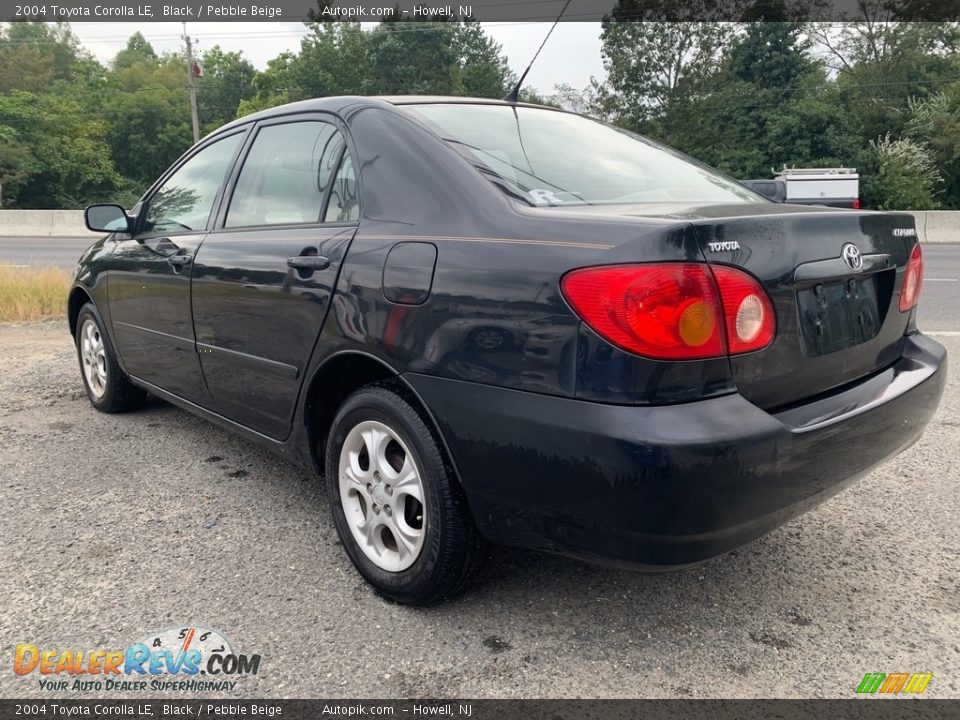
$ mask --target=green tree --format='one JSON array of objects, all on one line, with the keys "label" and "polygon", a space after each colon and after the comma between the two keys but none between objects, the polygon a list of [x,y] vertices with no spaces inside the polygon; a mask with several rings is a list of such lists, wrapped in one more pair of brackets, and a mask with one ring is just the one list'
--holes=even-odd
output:
[{"label": "green tree", "polygon": [[303,39],[298,53],[284,53],[270,61],[266,70],[254,78],[255,95],[239,102],[238,113],[242,115],[279,104],[308,98],[341,95],[400,94],[429,94],[464,95],[499,98],[505,94],[511,75],[500,45],[490,38],[477,21],[452,19],[424,22],[401,19],[384,22],[367,32],[356,22],[321,22],[314,19],[306,23],[311,32]]},{"label": "green tree", "polygon": [[503,54],[501,45],[488,36],[479,23],[473,21],[459,22],[453,40],[457,49],[460,80],[460,95],[498,99],[504,96],[513,82],[507,59]]},{"label": "green tree", "polygon": [[256,71],[252,64],[242,56],[242,52],[225,52],[217,45],[203,53],[202,60],[204,75],[198,81],[198,113],[202,127],[208,132],[236,118],[240,103],[251,98],[255,93],[253,83]]},{"label": "green tree", "polygon": [[712,76],[709,86],[675,104],[663,122],[672,130],[665,139],[680,149],[737,177],[767,177],[772,168],[784,165],[817,166],[852,163],[862,143],[852,128],[851,120],[842,104],[836,102],[836,93],[825,72],[823,65],[811,55],[803,25],[787,22],[750,23],[729,46],[718,71]]},{"label": "green tree", "polygon": [[423,94],[456,95],[461,94],[462,88],[460,81],[458,49],[456,43],[457,23],[441,21],[425,23],[400,19],[381,23],[370,34],[370,65],[371,73],[367,87],[371,94]]},{"label": "green tree", "polygon": [[107,75],[107,85],[112,101],[103,105],[100,113],[107,123],[107,138],[116,169],[127,181],[128,198],[138,194],[192,144],[189,102],[184,56],[176,54],[157,57],[149,46],[134,35],[121,55],[122,62]]},{"label": "green tree", "polygon": [[31,153],[26,141],[16,129],[6,124],[9,120],[6,108],[10,96],[0,95],[0,184],[3,188],[3,205],[17,205],[22,189],[37,171],[38,163]]},{"label": "green tree", "polygon": [[549,96],[542,94],[534,87],[522,87],[519,94],[519,101],[522,102],[546,106],[561,107],[554,96]]},{"label": "green tree", "polygon": [[118,52],[113,61],[112,65],[114,70],[118,71],[143,63],[152,64],[157,61],[157,56],[155,50],[142,34],[138,31],[131,36],[128,40],[125,48]]},{"label": "green tree", "polygon": [[11,90],[24,90],[34,92],[42,92],[48,89],[51,83],[60,80],[70,80],[73,75],[74,66],[80,56],[79,43],[66,23],[14,22],[0,29],[0,92]]},{"label": "green tree", "polygon": [[105,69],[82,48],[66,23],[13,23],[0,30],[0,181],[4,186],[4,202],[22,207],[77,207],[87,202],[109,196],[121,181],[113,166],[110,151],[105,141],[106,125],[97,113],[97,103],[103,99]]},{"label": "green tree", "polygon": [[611,15],[603,20],[601,36],[604,66],[608,74],[606,83],[601,87],[597,101],[604,115],[612,116],[617,122],[630,128],[669,137],[671,128],[666,118],[670,117],[676,106],[686,104],[702,90],[706,81],[720,70],[723,49],[737,33],[738,27],[731,23],[695,22],[637,22],[633,18],[643,17],[648,5],[644,0],[620,0]]},{"label": "green tree", "polygon": [[944,182],[944,188],[942,201],[945,206],[952,208],[960,208],[960,81],[946,87],[942,91],[921,100],[912,100],[909,105],[910,117],[906,125],[906,133],[909,138],[928,147],[933,155],[933,160]]},{"label": "green tree", "polygon": [[255,112],[286,103],[291,101],[290,86],[292,82],[292,74],[291,67],[297,60],[297,55],[290,52],[285,52],[268,61],[266,70],[256,74],[253,80],[255,93],[253,97],[240,101],[236,116],[241,117]]},{"label": "green tree", "polygon": [[36,94],[18,90],[0,94],[0,171],[4,178],[5,193],[16,206],[31,208],[67,208],[80,207],[89,202],[108,199],[121,181],[114,169],[106,139],[106,124],[90,116],[79,103],[55,93]]},{"label": "green tree", "polygon": [[302,40],[299,54],[285,52],[268,62],[267,70],[256,75],[253,81],[256,94],[239,103],[238,116],[288,102],[316,97],[367,94],[371,76],[369,54],[370,34],[362,29],[358,22],[308,22],[309,34]]},{"label": "green tree", "polygon": [[301,53],[292,67],[291,78],[293,86],[301,98],[361,94],[370,73],[369,54],[369,34],[363,31],[359,23],[324,23],[309,25],[313,31],[301,43]]},{"label": "green tree", "polygon": [[554,90],[549,99],[556,105],[564,109],[583,114],[587,114],[591,112],[596,103],[596,94],[593,84],[581,89],[577,89],[565,83],[554,85]]},{"label": "green tree", "polygon": [[861,6],[862,18],[856,22],[812,25],[811,34],[835,73],[843,102],[851,108],[866,138],[875,138],[886,133],[901,134],[908,118],[908,103],[911,98],[922,98],[940,91],[945,80],[957,78],[957,51],[960,46],[960,23],[914,23],[892,22],[890,4],[881,0],[864,0]]}]

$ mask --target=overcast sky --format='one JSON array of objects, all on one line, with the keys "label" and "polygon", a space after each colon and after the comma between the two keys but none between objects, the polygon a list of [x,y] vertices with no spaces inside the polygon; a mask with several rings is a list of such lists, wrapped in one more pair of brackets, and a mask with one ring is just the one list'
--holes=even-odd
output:
[{"label": "overcast sky", "polygon": [[[555,84],[566,83],[576,88],[586,87],[592,75],[601,78],[604,74],[600,53],[600,23],[559,23],[530,73],[525,84],[549,95]],[[199,53],[218,44],[226,50],[240,50],[259,69],[265,68],[267,61],[285,50],[298,51],[300,39],[307,31],[302,23],[268,22],[221,23],[188,23],[189,34],[197,39]],[[140,30],[158,52],[173,51],[182,47],[180,23],[91,23],[72,23],[72,29],[87,49],[103,62],[109,62],[125,44],[129,36]],[[494,22],[482,24],[488,33],[501,44],[512,69],[518,74],[524,69],[549,29],[550,23]]]}]

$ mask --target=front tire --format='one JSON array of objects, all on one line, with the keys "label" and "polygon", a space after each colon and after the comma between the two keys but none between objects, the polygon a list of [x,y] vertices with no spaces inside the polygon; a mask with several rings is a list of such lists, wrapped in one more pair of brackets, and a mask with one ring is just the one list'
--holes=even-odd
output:
[{"label": "front tire", "polygon": [[410,605],[425,605],[451,598],[465,589],[483,557],[483,541],[471,517],[466,498],[438,441],[422,415],[399,393],[384,385],[372,385],[359,389],[344,402],[333,422],[326,447],[326,479],[337,531],[352,563],[378,593],[395,602]]},{"label": "front tire", "polygon": [[142,407],[146,394],[143,390],[132,385],[117,361],[116,354],[92,304],[87,303],[81,309],[77,319],[75,339],[84,386],[90,401],[94,408],[102,412],[111,413],[127,412]]}]

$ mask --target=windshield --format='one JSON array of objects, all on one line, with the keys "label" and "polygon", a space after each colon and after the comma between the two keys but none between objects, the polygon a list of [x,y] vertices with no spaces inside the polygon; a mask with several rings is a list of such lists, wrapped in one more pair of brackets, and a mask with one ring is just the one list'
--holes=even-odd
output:
[{"label": "windshield", "polygon": [[422,119],[489,177],[510,193],[534,205],[582,205],[617,203],[695,202],[704,203],[764,203],[763,198],[728,178],[679,154],[632,134],[579,115],[542,109],[501,105],[437,104],[409,106],[404,108]]}]

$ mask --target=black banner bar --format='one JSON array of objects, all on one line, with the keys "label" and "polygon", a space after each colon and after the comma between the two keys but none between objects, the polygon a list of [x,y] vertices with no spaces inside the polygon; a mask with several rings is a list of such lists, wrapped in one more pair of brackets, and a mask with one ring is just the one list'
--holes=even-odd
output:
[{"label": "black banner bar", "polygon": [[904,699],[870,697],[847,700],[448,700],[358,700],[335,699],[297,700],[176,700],[52,700],[46,699],[0,700],[0,717],[32,720],[85,717],[163,720],[175,718],[209,718],[213,720],[240,718],[279,718],[283,720],[350,720],[362,718],[399,718],[413,720],[647,720],[820,720],[920,720],[960,717],[960,700]]},{"label": "black banner bar", "polygon": [[[208,21],[253,22],[318,20],[375,22],[389,20],[433,21],[448,18],[472,17],[480,21],[551,22],[557,18],[567,0],[52,0],[15,0],[3,3],[0,21],[135,22]],[[572,0],[561,21],[570,22],[615,19],[619,21],[849,21],[860,20],[874,22],[897,21],[936,22],[960,20],[960,0]]]}]

